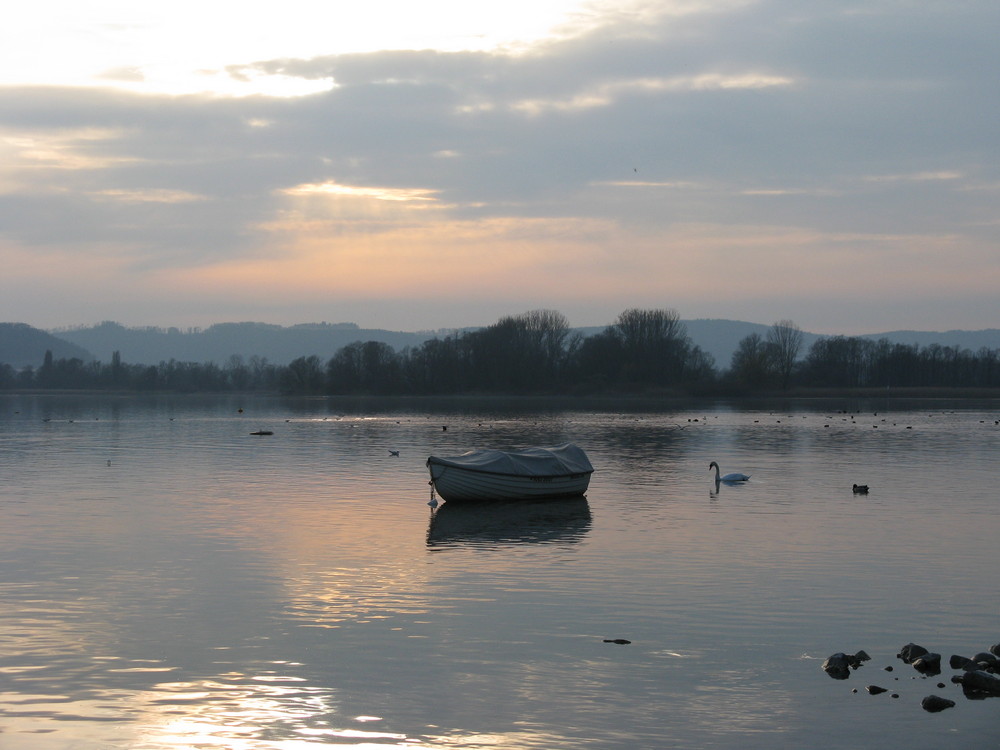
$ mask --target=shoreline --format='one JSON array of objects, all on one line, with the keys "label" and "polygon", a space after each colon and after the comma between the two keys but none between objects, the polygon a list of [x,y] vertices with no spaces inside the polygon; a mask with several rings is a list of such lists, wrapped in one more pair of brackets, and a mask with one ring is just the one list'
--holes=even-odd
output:
[{"label": "shoreline", "polygon": [[1000,388],[907,387],[903,388],[797,388],[751,392],[714,389],[690,392],[671,391],[585,393],[535,393],[525,394],[474,392],[449,394],[381,394],[365,393],[297,394],[274,391],[208,391],[69,389],[18,389],[0,390],[0,396],[114,396],[121,397],[144,396],[191,398],[207,397],[276,398],[319,400],[412,401],[440,401],[469,402],[473,401],[556,402],[560,401],[581,403],[607,401],[638,402],[745,402],[782,400],[799,401],[840,399],[925,400],[1000,400]]}]

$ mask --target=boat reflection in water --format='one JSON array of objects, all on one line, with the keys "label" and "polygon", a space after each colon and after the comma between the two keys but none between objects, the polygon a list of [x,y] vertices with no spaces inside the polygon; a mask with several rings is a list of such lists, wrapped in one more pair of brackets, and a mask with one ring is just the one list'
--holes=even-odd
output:
[{"label": "boat reflection in water", "polygon": [[432,513],[427,536],[427,546],[439,548],[464,545],[497,546],[537,543],[545,544],[578,542],[589,532],[592,520],[588,502],[584,496],[563,499],[538,501],[487,501],[475,503],[444,503]]}]

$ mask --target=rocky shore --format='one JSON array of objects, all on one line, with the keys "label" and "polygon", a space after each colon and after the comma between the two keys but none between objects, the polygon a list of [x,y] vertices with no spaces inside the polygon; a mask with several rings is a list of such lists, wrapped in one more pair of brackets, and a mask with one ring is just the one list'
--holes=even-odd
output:
[{"label": "rocky shore", "polygon": [[[1000,642],[972,656],[952,655],[947,665],[956,672],[950,679],[952,684],[961,686],[963,696],[968,699],[977,700],[1000,696]],[[942,673],[942,655],[912,642],[902,647],[896,657],[916,671],[921,678],[935,677]],[[823,662],[822,668],[832,679],[845,680],[872,658],[864,650],[851,654],[840,652],[834,653]],[[956,701],[932,693],[922,698],[921,705],[925,711],[935,713],[956,706]],[[863,689],[872,696],[890,692],[890,698],[899,698],[899,694],[879,685],[869,684]],[[946,682],[937,682],[937,689],[947,689]],[[893,672],[895,667],[888,664],[882,671]]]}]

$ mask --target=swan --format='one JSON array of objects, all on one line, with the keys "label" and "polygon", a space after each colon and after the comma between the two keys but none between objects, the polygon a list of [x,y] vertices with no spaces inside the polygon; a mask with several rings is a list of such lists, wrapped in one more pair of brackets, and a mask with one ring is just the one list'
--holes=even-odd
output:
[{"label": "swan", "polygon": [[715,482],[740,482],[749,480],[750,475],[739,473],[731,473],[721,476],[720,475],[720,469],[718,463],[713,460],[708,466],[715,469]]}]

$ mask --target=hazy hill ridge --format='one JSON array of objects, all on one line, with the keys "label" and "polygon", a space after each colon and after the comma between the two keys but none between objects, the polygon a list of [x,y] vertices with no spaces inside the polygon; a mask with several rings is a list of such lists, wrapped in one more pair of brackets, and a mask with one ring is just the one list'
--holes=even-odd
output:
[{"label": "hazy hill ridge", "polygon": [[[377,329],[363,329],[352,323],[321,323],[284,326],[253,322],[217,324],[205,329],[183,331],[176,328],[130,328],[117,323],[106,322],[96,326],[46,332],[21,323],[0,323],[0,362],[17,367],[40,366],[46,350],[51,350],[55,359],[76,357],[86,361],[110,362],[115,351],[120,352],[122,361],[132,364],[155,365],[163,361],[210,362],[225,365],[230,356],[260,357],[275,365],[286,365],[297,357],[316,355],[325,361],[341,348],[356,341],[381,341],[397,349],[420,346],[426,340],[447,335],[448,331],[424,332],[400,332]],[[770,325],[721,319],[692,319],[683,321],[693,342],[714,357],[717,369],[728,369],[733,352],[744,337],[756,333],[766,338]],[[885,338],[895,343],[925,346],[936,344],[977,351],[982,348],[1000,349],[1000,328],[975,331],[954,330],[945,332],[895,331],[863,336],[875,340]],[[802,357],[821,335],[805,332]],[[583,335],[592,335],[604,330],[605,326],[574,328]]]},{"label": "hazy hill ridge", "polygon": [[398,350],[406,346],[416,346],[435,335],[360,328],[352,323],[329,323],[304,324],[286,327],[270,324],[251,322],[217,324],[202,330],[182,331],[176,328],[128,328],[116,323],[105,322],[97,326],[54,332],[60,337],[92,351],[101,361],[110,361],[113,351],[119,351],[123,362],[154,365],[162,361],[214,362],[222,366],[233,354],[248,359],[253,356],[265,358],[272,364],[285,365],[298,357],[316,355],[325,361],[339,349],[355,341],[383,341]]},{"label": "hazy hill ridge", "polygon": [[67,359],[78,358],[84,361],[91,361],[96,357],[83,347],[23,323],[0,323],[0,362],[18,369],[28,366],[38,367],[43,363],[46,351],[51,351],[54,359]]}]

